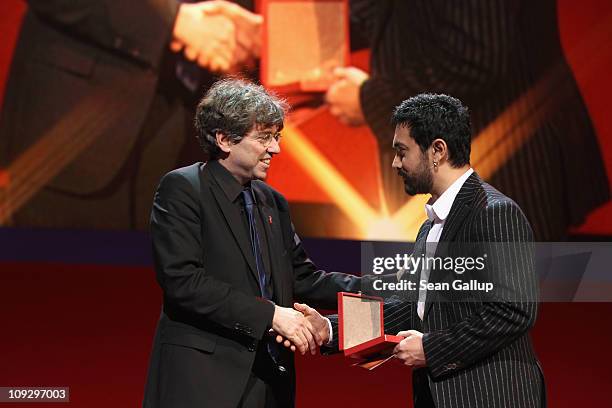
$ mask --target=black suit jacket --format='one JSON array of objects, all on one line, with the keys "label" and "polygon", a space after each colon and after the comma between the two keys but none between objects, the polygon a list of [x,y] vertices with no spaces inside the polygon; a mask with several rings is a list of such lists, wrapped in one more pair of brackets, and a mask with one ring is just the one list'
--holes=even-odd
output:
[{"label": "black suit jacket", "polygon": [[[123,229],[134,228],[146,229],[152,196],[159,178],[169,170],[194,161],[200,149],[193,135],[193,109],[202,92],[214,79],[212,75],[193,66],[201,86],[195,93],[188,92],[177,77],[175,56],[167,50],[180,0],[136,0],[124,1],[102,0],[29,0],[13,56],[0,116],[0,167],[8,166],[50,134],[59,134],[59,140],[41,149],[22,166],[24,176],[12,175],[14,182],[24,184],[58,162],[58,157],[77,151],[76,156],[12,216],[12,225],[69,228]],[[245,7],[252,7],[252,0],[234,1]],[[83,140],[91,140],[82,147]]]},{"label": "black suit jacket", "polygon": [[[127,167],[140,165],[131,153],[140,148],[137,141],[154,97],[163,57],[166,52],[179,2],[172,0],[142,0],[123,2],[104,0],[29,0],[14,53],[0,118],[0,166],[8,166],[60,125],[60,133],[73,135],[66,141],[51,143],[60,152],[47,156],[40,149],[31,167],[53,166],[59,155],[77,150],[79,154],[36,194],[12,217],[15,225],[52,227],[109,228],[130,228],[127,199],[129,187],[122,183]],[[92,142],[84,148],[79,147],[79,141],[91,138]],[[155,184],[153,180],[148,192],[149,200]],[[171,166],[154,176],[156,180]],[[25,179],[33,178],[36,174],[26,174]],[[43,163],[35,163],[38,157]]]},{"label": "black suit jacket", "polygon": [[[248,235],[240,211],[231,204],[237,194],[227,189],[227,179],[232,176],[217,161],[205,164],[199,163],[172,171],[162,178],[155,197],[151,220],[155,266],[158,281],[163,291],[163,309],[155,337],[144,401],[144,407],[208,406],[215,407],[235,407],[243,394],[260,341],[271,326],[275,305],[260,298],[256,269]],[[263,182],[253,181],[252,188],[264,219],[269,248],[275,304],[291,307],[295,299],[320,307],[335,308],[337,291],[359,291],[359,279],[349,275],[319,271],[306,254],[292,226],[287,203],[284,197]],[[291,353],[283,352],[289,375],[294,376]]]},{"label": "black suit jacket", "polygon": [[[140,0],[132,2],[81,0],[71,2],[56,0],[30,1],[21,28],[15,51],[3,106],[1,134],[2,146],[1,152],[2,164],[6,165],[29,147],[68,114],[76,127],[83,123],[80,116],[89,114],[88,121],[99,120],[98,131],[103,132],[91,150],[83,154],[52,183],[50,187],[77,194],[85,194],[103,189],[120,169],[134,144],[154,93],[162,57],[167,48],[179,2],[167,0]],[[88,96],[94,96],[105,89],[110,90],[128,85],[133,90],[128,94],[132,101],[126,106],[103,105],[95,114],[77,109]],[[107,125],[103,121],[114,109],[126,109],[124,116],[130,119]],[[101,156],[108,160],[103,168],[95,158]]]},{"label": "black suit jacket", "polygon": [[[477,257],[486,255],[485,268],[481,271],[469,272],[459,275],[454,272],[434,269],[430,272],[429,282],[433,284],[451,282],[456,279],[494,283],[494,290],[488,294],[481,291],[428,291],[423,321],[417,313],[416,291],[386,299],[385,304],[385,333],[394,334],[402,330],[416,329],[424,333],[423,342],[427,367],[413,370],[415,407],[420,407],[425,394],[430,392],[436,407],[541,407],[545,403],[543,377],[528,334],[536,321],[537,309],[537,280],[534,257],[533,235],[529,222],[516,203],[482,180],[474,173],[466,181],[458,193],[444,225],[435,255],[442,258]],[[413,256],[419,256],[424,253],[425,242],[432,223],[428,220],[421,227],[415,245]],[[419,273],[412,275],[404,274],[403,279],[415,279],[418,284]],[[336,327],[337,320],[332,318],[332,324]]]},{"label": "black suit jacket", "polygon": [[[552,104],[552,109],[527,130],[528,141],[512,154],[512,146],[497,151],[508,160],[489,178],[490,182],[517,202],[526,213],[533,227],[536,240],[559,240],[565,238],[568,226],[581,224],[589,212],[610,199],[609,185],[599,146],[586,108],[564,55],[559,37],[556,0],[526,1],[482,0],[458,3],[441,0],[351,0],[351,18],[354,30],[366,35],[371,49],[371,78],[360,88],[360,100],[367,123],[379,140],[381,165],[385,194],[393,211],[405,202],[403,185],[391,165],[393,159],[391,115],[395,107],[405,99],[422,92],[445,93],[461,99],[470,109],[474,135],[477,135],[538,84],[547,83],[547,87],[540,87],[540,97],[524,98],[522,106],[527,114],[523,117],[512,117],[499,124],[505,137],[545,104]],[[589,174],[589,186],[584,186],[583,174]],[[488,151],[486,159],[501,160]]]}]

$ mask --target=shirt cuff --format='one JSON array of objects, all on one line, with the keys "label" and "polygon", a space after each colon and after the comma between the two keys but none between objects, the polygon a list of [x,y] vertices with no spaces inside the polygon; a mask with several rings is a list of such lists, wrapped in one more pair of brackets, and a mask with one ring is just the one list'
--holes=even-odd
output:
[{"label": "shirt cuff", "polygon": [[329,338],[326,344],[327,345],[329,345],[333,340],[333,332],[331,323],[329,319],[328,318],[323,316],[323,317],[326,321],[328,325],[329,333]]}]

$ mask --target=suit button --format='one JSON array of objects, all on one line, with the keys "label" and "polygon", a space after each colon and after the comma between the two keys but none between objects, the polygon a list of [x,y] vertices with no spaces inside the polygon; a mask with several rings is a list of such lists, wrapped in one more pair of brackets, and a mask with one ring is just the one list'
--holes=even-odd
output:
[{"label": "suit button", "polygon": [[254,341],[253,343],[251,343],[248,347],[248,351],[253,352],[257,351],[256,350],[256,345]]}]

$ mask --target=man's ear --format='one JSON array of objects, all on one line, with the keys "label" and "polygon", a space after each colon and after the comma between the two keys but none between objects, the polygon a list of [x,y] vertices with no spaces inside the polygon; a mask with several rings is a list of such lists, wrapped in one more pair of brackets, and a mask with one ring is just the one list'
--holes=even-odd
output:
[{"label": "man's ear", "polygon": [[225,153],[230,153],[233,144],[229,137],[225,134],[220,132],[216,132],[216,142],[221,151]]},{"label": "man's ear", "polygon": [[435,160],[439,162],[443,159],[448,160],[448,148],[446,143],[443,139],[439,138],[435,139],[432,143],[432,148],[433,146],[432,152],[434,159]]}]

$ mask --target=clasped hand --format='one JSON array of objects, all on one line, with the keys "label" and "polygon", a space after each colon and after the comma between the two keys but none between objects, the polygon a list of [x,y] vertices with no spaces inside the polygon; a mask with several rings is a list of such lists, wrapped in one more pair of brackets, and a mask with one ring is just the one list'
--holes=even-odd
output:
[{"label": "clasped hand", "polygon": [[360,89],[363,84],[370,77],[367,73],[355,67],[349,67],[343,68],[339,67],[334,70],[334,76],[335,80],[326,93],[325,98],[330,108],[330,113],[345,125],[354,126],[359,126],[365,124],[365,118],[361,107],[360,96]]},{"label": "clasped hand", "polygon": [[176,19],[173,31],[173,38],[170,44],[171,51],[182,52],[187,59],[195,62],[200,66],[213,72],[226,73],[237,72],[241,66],[251,66],[260,53],[262,17],[247,10],[236,4],[221,0],[213,0],[191,4],[185,3],[180,6]]},{"label": "clasped hand", "polygon": [[418,367],[426,366],[426,358],[423,346],[423,333],[415,330],[409,330],[407,331],[399,331],[398,336],[406,337],[394,348],[393,354],[396,358],[402,361],[404,365]]},{"label": "clasped hand", "polygon": [[319,347],[328,342],[331,335],[327,320],[314,309],[304,304],[294,303],[294,309],[285,307],[275,306],[275,311],[272,326],[272,330],[276,335],[276,342],[282,343],[293,351],[298,350],[302,355],[309,351],[314,355]]}]

